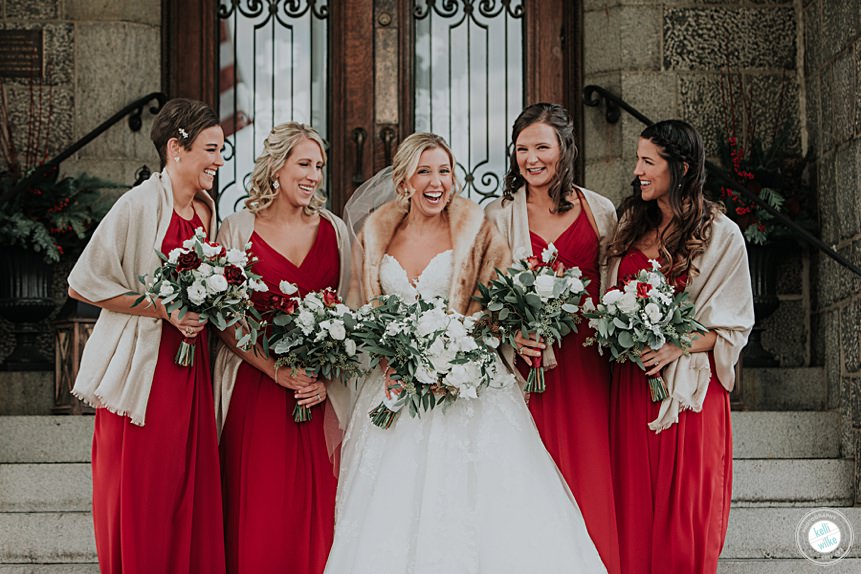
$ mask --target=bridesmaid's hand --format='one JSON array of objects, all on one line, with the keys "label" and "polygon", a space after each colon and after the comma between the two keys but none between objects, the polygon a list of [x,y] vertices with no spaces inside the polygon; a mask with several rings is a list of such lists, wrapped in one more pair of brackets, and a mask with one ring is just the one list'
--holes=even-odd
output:
[{"label": "bridesmaid's hand", "polygon": [[168,315],[166,309],[162,308],[162,312],[165,317],[174,327],[178,329],[183,336],[187,338],[194,338],[206,327],[206,321],[201,322],[199,314],[194,312],[187,312],[180,320],[178,308]]},{"label": "bridesmaid's hand", "polygon": [[654,376],[660,373],[662,369],[683,355],[684,351],[679,347],[670,343],[665,344],[657,351],[650,349],[643,351],[640,357],[643,364],[647,368],[646,375],[650,377]]},{"label": "bridesmaid's hand", "polygon": [[297,404],[301,406],[312,407],[325,401],[327,397],[327,392],[325,384],[321,381],[317,381],[295,392],[293,397],[297,400]]},{"label": "bridesmaid's hand", "polygon": [[514,338],[516,345],[515,352],[522,358],[526,360],[532,357],[540,357],[542,353],[542,350],[546,348],[545,344],[539,340],[531,338],[524,338],[519,330],[515,334]]},{"label": "bridesmaid's hand", "polygon": [[274,360],[272,366],[273,380],[280,386],[296,391],[300,391],[317,382],[317,376],[309,377],[304,370],[300,369],[293,370],[289,367],[274,368]]}]

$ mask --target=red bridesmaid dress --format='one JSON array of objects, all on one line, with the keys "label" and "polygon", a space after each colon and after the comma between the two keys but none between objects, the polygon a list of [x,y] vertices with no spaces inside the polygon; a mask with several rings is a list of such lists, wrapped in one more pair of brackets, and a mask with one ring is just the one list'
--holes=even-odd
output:
[{"label": "red bridesmaid dress", "polygon": [[[682,411],[678,423],[657,434],[647,426],[657,418],[660,403],[651,403],[646,375],[636,364],[626,363],[614,366],[611,399],[611,431],[622,565],[626,574],[683,574],[716,572],[727,529],[731,498],[732,466],[732,440],[729,395],[716,376],[712,353],[708,352],[712,375],[701,412]],[[641,251],[631,248],[621,260],[618,276],[622,279],[650,266],[648,259]],[[686,277],[677,281],[682,288]]]},{"label": "red bridesmaid dress", "polygon": [[[609,428],[610,373],[607,359],[599,355],[596,347],[584,347],[583,342],[592,333],[584,320],[578,326],[578,332],[565,337],[562,346],[554,345],[558,366],[545,372],[546,391],[530,395],[528,405],[545,446],[565,478],[580,508],[590,535],[609,573],[619,573],[619,548],[611,468]],[[590,281],[587,290],[595,301],[601,288],[598,260],[599,244],[597,235],[585,213],[581,211],[580,215],[554,242],[560,261],[567,267],[577,266]],[[547,241],[530,231],[533,254],[539,255],[547,246]],[[523,375],[528,372],[521,362]]]},{"label": "red bridesmaid dress", "polygon": [[[130,419],[101,408],[96,411],[92,456],[93,478],[93,511],[97,552],[101,573],[148,574],[156,572],[212,574],[224,572],[224,549],[218,454],[207,337],[205,331],[197,337],[195,362],[189,367],[175,365],[174,356],[183,338],[177,329],[166,321],[163,325],[158,357],[146,410],[146,426],[133,425]],[[161,247],[163,254],[180,246],[203,224],[196,214],[187,221],[174,212]]]},{"label": "red bridesmaid dress", "polygon": [[[311,421],[295,423],[292,414],[295,405],[294,392],[278,385],[270,377],[244,361],[240,366],[221,438],[222,471],[227,569],[230,573],[253,574],[279,573],[310,574],[322,573],[332,543],[334,530],[334,506],[337,483],[325,442],[323,409],[314,407]],[[279,292],[279,281],[286,280],[298,285],[300,295],[328,287],[338,288],[340,260],[335,228],[328,220],[321,218],[317,239],[303,262],[298,267],[267,244],[255,233],[251,235],[252,250],[259,260],[255,268],[272,292]]]}]

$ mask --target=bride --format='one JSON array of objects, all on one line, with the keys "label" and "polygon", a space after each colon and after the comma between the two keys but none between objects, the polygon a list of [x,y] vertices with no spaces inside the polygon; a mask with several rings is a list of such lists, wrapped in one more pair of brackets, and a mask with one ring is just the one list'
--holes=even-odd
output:
[{"label": "bride", "polygon": [[[368,375],[360,389],[344,439],[337,498],[334,540],[325,573],[338,574],[584,573],[605,572],[577,506],[540,439],[518,387],[512,381],[486,389],[478,399],[456,401],[446,411],[436,409],[414,418],[403,412],[387,431],[372,425],[368,415],[386,393],[398,393],[399,385],[379,368]],[[398,294],[406,298],[446,296],[452,309],[470,314],[478,309],[472,298],[478,282],[485,282],[510,261],[507,246],[477,204],[458,196],[459,186],[453,174],[455,159],[444,139],[431,133],[416,133],[400,144],[390,173],[379,174],[355,194],[348,207],[348,217],[373,209],[373,196],[393,185],[398,197],[374,210],[367,218],[357,238],[358,268],[354,270],[353,302],[362,302],[381,294]]]}]

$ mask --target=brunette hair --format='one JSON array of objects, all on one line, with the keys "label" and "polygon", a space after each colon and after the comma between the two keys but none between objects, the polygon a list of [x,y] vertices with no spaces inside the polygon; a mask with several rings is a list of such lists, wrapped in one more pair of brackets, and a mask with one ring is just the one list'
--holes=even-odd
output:
[{"label": "brunette hair", "polygon": [[[670,179],[669,202],[673,213],[671,221],[659,237],[659,252],[665,274],[672,280],[686,273],[696,274],[698,270],[692,264],[693,259],[704,251],[710,235],[710,225],[722,208],[717,204],[705,199],[703,191],[705,180],[705,154],[701,136],[693,126],[681,120],[664,120],[648,127],[639,135],[657,146],[661,157],[667,161]],[[663,217],[656,200],[644,201],[638,177],[632,181],[633,193],[623,201],[619,209],[620,221],[615,237],[608,250],[608,257],[620,257],[642,237],[660,226]]]},{"label": "brunette hair", "polygon": [[175,138],[184,149],[190,150],[193,143],[201,131],[219,124],[218,116],[208,105],[200,101],[183,98],[174,98],[165,103],[153,121],[150,137],[159,154],[161,169],[165,168],[167,157],[167,145],[170,139]]},{"label": "brunette hair", "polygon": [[536,103],[525,108],[516,119],[512,127],[509,168],[504,180],[503,200],[512,200],[514,194],[526,183],[517,163],[516,150],[517,139],[522,131],[529,126],[536,123],[544,123],[555,130],[560,149],[560,157],[556,168],[556,172],[548,190],[548,194],[554,202],[554,213],[562,213],[571,209],[574,205],[569,199],[570,195],[576,188],[574,181],[574,166],[578,151],[576,146],[573,122],[568,111],[561,105],[549,103]]},{"label": "brunette hair", "polygon": [[[323,160],[325,166],[327,159],[324,141],[320,135],[313,127],[297,122],[287,122],[273,127],[263,144],[263,152],[257,157],[251,174],[248,192],[249,196],[245,201],[245,205],[248,210],[254,213],[260,212],[272,204],[278,195],[279,191],[273,187],[274,174],[284,165],[297,144],[305,140],[313,141],[319,146]],[[318,212],[325,204],[326,200],[325,194],[319,186],[305,210],[308,215]]]}]

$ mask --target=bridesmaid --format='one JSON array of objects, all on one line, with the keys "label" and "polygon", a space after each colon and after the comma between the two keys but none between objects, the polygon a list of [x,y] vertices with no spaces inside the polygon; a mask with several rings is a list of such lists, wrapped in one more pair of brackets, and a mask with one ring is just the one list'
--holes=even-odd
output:
[{"label": "bridesmaid", "polygon": [[[323,408],[329,390],[334,394],[347,390],[339,383],[327,383],[286,368],[275,371],[273,358],[238,349],[230,333],[222,336],[225,345],[219,348],[215,368],[216,405],[218,422],[223,424],[221,447],[227,571],[231,573],[297,572],[322,573],[333,537],[336,479],[327,449],[327,438],[338,438],[336,432],[327,437],[323,423],[337,424]],[[263,311],[272,293],[279,294],[279,282],[286,280],[298,286],[298,296],[329,287],[344,293],[349,271],[347,232],[342,221],[324,208],[325,199],[319,189],[326,160],[323,140],[313,128],[291,121],[274,127],[264,142],[264,149],[254,165],[246,209],[225,219],[218,236],[227,247],[242,247],[250,240],[253,253],[260,259],[255,266],[270,292],[256,294],[255,304]],[[296,403],[312,408],[313,416],[309,422],[295,423],[292,413]]]},{"label": "bridesmaid", "polygon": [[[101,573],[142,574],[160,572],[209,574],[224,572],[224,547],[218,473],[218,455],[207,338],[197,313],[167,314],[161,303],[131,307],[136,297],[127,293],[142,290],[137,276],[151,273],[160,263],[155,250],[168,254],[201,227],[213,234],[215,226],[215,207],[208,193],[222,164],[223,133],[215,113],[202,102],[177,98],[166,103],[153,122],[151,137],[159,154],[163,171],[123,195],[104,218],[69,276],[69,296],[101,307],[101,314],[85,349],[73,394],[97,407],[92,451],[94,535]],[[196,360],[190,368],[176,365],[173,358],[182,338],[196,338]]]},{"label": "bridesmaid", "polygon": [[[612,369],[611,434],[623,572],[663,574],[715,573],[725,538],[731,498],[732,448],[729,396],[734,384],[734,366],[753,324],[753,305],[744,238],[736,224],[726,217],[719,206],[703,198],[705,156],[701,137],[691,125],[677,119],[654,124],[643,131],[638,142],[633,194],[622,203],[619,229],[610,248],[610,285],[651,266],[649,259],[658,260],[670,280],[686,291],[696,307],[696,317],[709,331],[696,338],[689,354],[670,344],[641,355],[648,372],[629,362]],[[661,372],[672,397],[660,403],[651,403],[646,377]]]},{"label": "bridesmaid", "polygon": [[[594,300],[601,291],[600,263],[616,225],[616,215],[612,202],[597,193],[574,186],[573,173],[576,150],[572,121],[566,109],[558,104],[538,103],[526,108],[515,121],[512,130],[512,150],[503,197],[488,205],[487,214],[507,239],[516,259],[540,253],[552,242],[558,250],[560,259],[567,267],[578,266],[590,283],[587,288]],[[582,343],[590,333],[584,322],[580,324],[578,333],[567,336],[562,346],[554,345],[551,354],[545,351],[546,392],[529,396],[529,407],[544,443],[565,478],[581,509],[589,532],[609,572],[619,572],[618,541],[610,463],[609,438],[609,366],[594,347],[584,348]],[[517,336],[519,356],[524,359],[542,355],[545,344]]]}]

